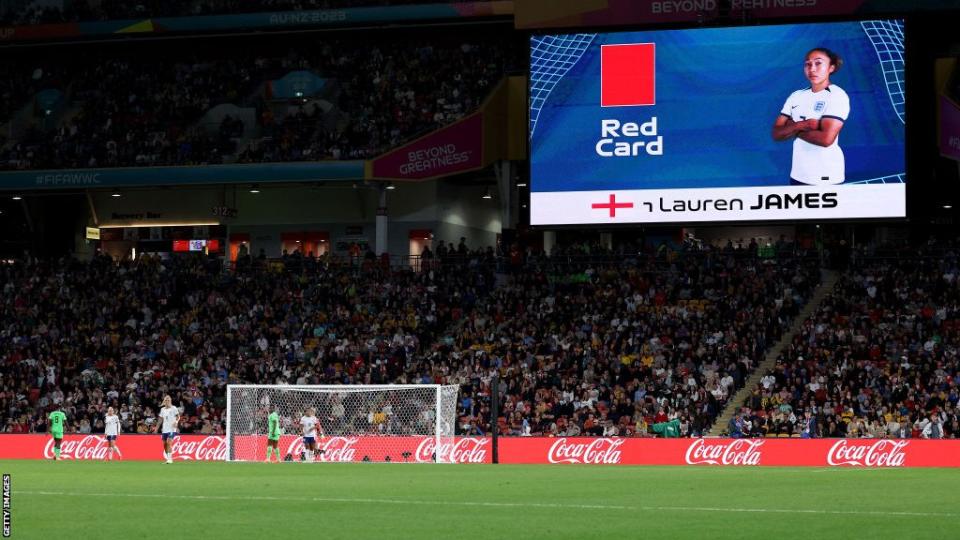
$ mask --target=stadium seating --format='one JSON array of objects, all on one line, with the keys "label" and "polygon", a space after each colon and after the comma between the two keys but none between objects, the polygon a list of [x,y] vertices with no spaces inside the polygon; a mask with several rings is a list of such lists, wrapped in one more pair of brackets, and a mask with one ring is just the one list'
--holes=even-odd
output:
[{"label": "stadium seating", "polygon": [[[517,265],[495,257],[492,250],[459,250],[450,244],[423,261],[421,272],[387,267],[373,256],[360,260],[291,256],[270,265],[259,259],[243,259],[232,273],[223,274],[218,261],[194,258],[116,263],[102,257],[86,264],[71,260],[0,267],[3,291],[0,361],[5,366],[0,397],[6,432],[44,431],[44,412],[55,402],[65,402],[74,431],[96,430],[108,403],[121,409],[127,432],[149,430],[161,394],[176,395],[187,412],[184,432],[221,432],[226,381],[273,383],[452,383],[461,385],[458,432],[488,435],[493,422],[489,399],[492,375],[499,374],[502,396],[497,427],[501,435],[649,436],[653,423],[680,419],[682,436],[702,435],[805,301],[817,279],[816,265],[805,259],[764,260],[743,251],[630,255],[557,249],[552,257],[526,253]],[[958,300],[956,257],[869,259],[851,267],[757,388],[737,419],[745,436],[807,437],[958,437],[957,403],[960,398],[960,363],[957,358]]]},{"label": "stadium seating", "polygon": [[[355,7],[366,7],[428,3],[422,0],[204,0],[199,2],[192,0],[101,0],[97,3],[80,0],[67,3],[65,9],[55,5],[12,3],[11,8],[19,5],[24,7],[0,12],[0,25],[26,25],[67,23],[72,22],[205,15],[283,11],[292,11]],[[432,0],[429,3],[444,3],[453,0]]]},{"label": "stadium seating", "polygon": [[[68,52],[54,57],[20,58],[11,70],[13,77],[0,83],[0,126],[18,114],[27,117],[13,139],[0,145],[0,170],[181,165],[218,163],[370,158],[426,131],[451,122],[474,110],[504,73],[510,59],[510,47],[490,36],[475,39],[386,42],[325,40],[304,50],[260,47],[225,51],[209,50],[170,54],[163,49],[111,50],[98,62],[73,62]],[[58,92],[56,107],[37,109],[40,89]],[[283,87],[284,77],[307,78],[312,85],[306,92]],[[216,106],[231,108],[220,115]]]},{"label": "stadium seating", "polygon": [[[464,324],[455,339],[474,359],[454,379],[466,388],[477,388],[476,379],[491,365],[499,367],[506,387],[500,432],[511,435],[647,435],[649,425],[679,418],[683,436],[704,434],[732,392],[736,390],[803,303],[818,278],[812,265],[793,260],[777,263],[749,257],[741,260],[730,256],[688,256],[671,261],[639,258],[613,259],[606,264],[567,262],[562,257],[531,263],[500,286]],[[473,427],[487,414],[466,415],[463,424]]]},{"label": "stadium seating", "polygon": [[98,429],[106,405],[118,406],[127,432],[150,430],[160,396],[169,392],[185,408],[184,432],[221,432],[226,381],[270,383],[355,383],[424,382],[461,384],[459,432],[490,433],[490,376],[500,372],[503,392],[498,430],[505,435],[547,434],[647,435],[649,423],[679,418],[684,436],[704,433],[723,404],[798,310],[818,278],[814,263],[805,259],[765,260],[745,252],[678,253],[638,256],[531,255],[512,265],[494,257],[492,249],[469,251],[449,246],[424,263],[422,272],[385,267],[373,256],[360,261],[292,256],[277,262],[282,270],[261,260],[243,260],[233,272],[223,274],[219,261],[195,258],[115,263],[102,257],[86,264],[71,260],[0,267],[3,288],[0,359],[5,367],[0,398],[7,432],[44,431],[45,412],[53,403],[65,403],[72,430]]},{"label": "stadium seating", "polygon": [[854,437],[938,437],[960,437],[957,406],[960,395],[960,362],[958,358],[958,305],[957,259],[954,250],[933,256],[903,256],[867,259],[857,263],[841,278],[831,296],[820,306],[778,361],[778,365],[753,392],[744,415],[749,425],[748,433],[758,436]]}]

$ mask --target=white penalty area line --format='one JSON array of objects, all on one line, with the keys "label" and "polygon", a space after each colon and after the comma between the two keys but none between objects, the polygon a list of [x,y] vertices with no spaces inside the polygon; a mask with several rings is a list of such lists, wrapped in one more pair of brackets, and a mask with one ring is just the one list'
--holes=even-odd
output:
[{"label": "white penalty area line", "polygon": [[667,511],[690,512],[794,514],[813,515],[849,515],[907,517],[937,517],[960,518],[959,513],[853,510],[787,509],[703,507],[689,506],[643,506],[580,504],[487,502],[479,501],[435,501],[404,499],[358,498],[302,497],[245,496],[193,495],[126,493],[93,493],[16,490],[13,495],[76,497],[152,498],[159,499],[237,501],[317,502],[333,503],[438,506],[568,509],[645,511],[658,512]]}]

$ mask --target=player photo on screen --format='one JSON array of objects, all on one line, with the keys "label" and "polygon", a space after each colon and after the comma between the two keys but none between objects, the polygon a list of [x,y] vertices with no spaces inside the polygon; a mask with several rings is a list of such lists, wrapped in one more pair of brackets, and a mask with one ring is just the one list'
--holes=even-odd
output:
[{"label": "player photo on screen", "polygon": [[793,141],[793,149],[790,182],[795,185],[842,184],[845,178],[845,168],[844,155],[839,143],[839,135],[850,114],[850,99],[842,88],[830,82],[830,76],[842,67],[842,59],[838,54],[826,48],[815,48],[806,55],[804,62],[804,74],[811,86],[793,92],[786,101],[774,125],[773,138],[778,141]]},{"label": "player photo on screen", "polygon": [[703,222],[904,217],[906,192],[904,24],[900,19],[845,22],[597,34],[544,35],[531,37],[530,87],[531,221],[534,225]]}]

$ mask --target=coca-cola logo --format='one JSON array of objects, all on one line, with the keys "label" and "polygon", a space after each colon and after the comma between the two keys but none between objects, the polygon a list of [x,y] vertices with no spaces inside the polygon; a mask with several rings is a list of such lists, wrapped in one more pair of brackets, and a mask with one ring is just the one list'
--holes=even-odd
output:
[{"label": "coca-cola logo", "polygon": [[739,439],[726,442],[709,442],[704,439],[698,439],[689,445],[685,454],[685,460],[687,464],[736,465],[759,465],[761,457],[760,447],[764,444],[764,440]]},{"label": "coca-cola logo", "polygon": [[415,460],[421,463],[434,461],[434,453],[438,462],[455,463],[485,463],[489,439],[481,438],[464,437],[451,442],[441,442],[438,452],[435,438],[424,438],[419,444],[415,453]]},{"label": "coca-cola logo", "polygon": [[[61,459],[70,459],[101,460],[105,459],[108,448],[105,438],[95,435],[87,435],[80,439],[63,440],[60,447],[61,453],[60,455]],[[50,459],[54,457],[54,443],[53,439],[49,439],[45,445],[43,454],[45,459]]]},{"label": "coca-cola logo", "polygon": [[560,438],[551,445],[548,454],[548,462],[553,463],[592,464],[619,464],[621,460],[621,452],[618,448],[624,443],[624,439],[599,438],[586,443],[568,442],[568,438]]},{"label": "coca-cola logo", "polygon": [[[316,460],[322,462],[355,462],[356,450],[355,446],[360,439],[357,437],[332,437],[318,440],[315,456]],[[288,447],[287,454],[291,455],[296,459],[304,450],[304,445],[301,437],[295,437]]]},{"label": "coca-cola logo", "polygon": [[175,439],[171,447],[171,452],[174,460],[192,460],[205,461],[226,460],[227,454],[227,447],[225,437],[213,436],[208,436],[199,441],[185,441],[179,438]]},{"label": "coca-cola logo", "polygon": [[830,449],[827,455],[827,463],[832,466],[896,467],[903,466],[906,455],[903,451],[910,441],[879,440],[863,443],[849,441],[845,439],[840,439]]}]

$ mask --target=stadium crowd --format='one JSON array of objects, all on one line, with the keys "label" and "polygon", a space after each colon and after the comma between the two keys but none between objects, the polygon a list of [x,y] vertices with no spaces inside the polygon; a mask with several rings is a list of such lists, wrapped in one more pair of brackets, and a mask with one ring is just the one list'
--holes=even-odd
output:
[{"label": "stadium crowd", "polygon": [[526,252],[506,265],[490,249],[470,251],[462,242],[426,254],[421,271],[393,268],[370,254],[361,261],[292,255],[276,262],[244,258],[234,271],[224,272],[219,261],[193,258],[115,262],[101,256],[90,262],[67,260],[1,266],[3,297],[0,309],[0,363],[4,364],[1,399],[7,432],[44,432],[47,412],[56,404],[64,405],[73,432],[102,430],[102,412],[109,404],[118,408],[126,432],[145,432],[155,425],[159,398],[169,392],[184,410],[183,432],[222,433],[226,382],[291,383],[449,383],[461,385],[458,432],[478,434],[491,432],[490,385],[494,373],[502,376],[499,432],[510,435],[646,435],[651,424],[677,418],[685,435],[701,435],[801,305],[818,279],[814,264],[801,259],[764,260],[745,250],[694,254],[670,252],[632,257],[594,252],[589,260],[571,250],[559,250],[551,257]]},{"label": "stadium crowd", "polygon": [[634,435],[645,436],[652,425],[678,419],[682,436],[704,434],[727,400],[778,337],[819,279],[811,266],[794,261],[777,262],[719,255],[679,258],[671,262],[633,258],[602,266],[557,260],[529,261],[522,270],[514,273],[472,312],[452,337],[452,350],[439,349],[427,361],[447,365],[462,388],[466,407],[461,430],[479,433],[490,413],[472,401],[470,390],[478,388],[498,368],[505,389],[498,430],[504,435]]},{"label": "stadium crowd", "polygon": [[55,405],[64,405],[72,431],[98,430],[107,405],[118,407],[125,432],[146,432],[155,425],[159,401],[164,393],[172,394],[184,411],[183,432],[223,432],[224,390],[229,380],[281,383],[309,383],[332,379],[347,382],[387,382],[389,360],[398,363],[418,349],[471,301],[482,273],[393,271],[368,263],[360,274],[351,265],[325,264],[313,266],[311,275],[260,268],[224,275],[218,262],[191,258],[164,262],[149,258],[118,264],[101,257],[87,264],[71,260],[3,267],[2,349],[5,432],[45,431],[46,411]]},{"label": "stadium crowd", "polygon": [[69,23],[74,22],[153,18],[281,11],[293,11],[436,3],[449,3],[457,0],[222,0],[101,0],[95,1],[73,0],[60,6],[48,3],[28,3],[20,6],[13,2],[6,11],[0,12],[0,25],[27,25]]},{"label": "stadium crowd", "polygon": [[960,438],[958,406],[960,399],[960,325],[960,289],[956,251],[950,250],[939,256],[869,259],[858,262],[843,275],[832,292],[778,360],[776,368],[764,376],[730,431],[744,436],[789,435],[808,437],[920,438]]},{"label": "stadium crowd", "polygon": [[[33,111],[40,119],[0,148],[0,170],[138,166],[189,165],[229,162],[260,162],[360,158],[372,157],[430,129],[449,123],[475,108],[503,74],[509,62],[509,48],[489,37],[472,40],[405,40],[401,43],[326,40],[305,50],[298,48],[184,51],[181,55],[157,51],[113,51],[101,58],[59,56],[17,60],[11,79],[0,83],[0,95],[4,96],[0,125],[8,121],[41,88],[61,88],[65,100],[51,121],[42,120],[47,111]],[[273,97],[270,82],[296,71],[309,71],[326,82],[318,94],[293,98]],[[233,115],[212,122],[204,114],[221,103],[253,110],[251,127]]]}]

